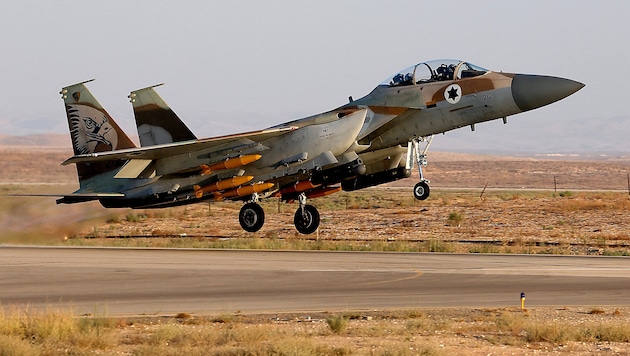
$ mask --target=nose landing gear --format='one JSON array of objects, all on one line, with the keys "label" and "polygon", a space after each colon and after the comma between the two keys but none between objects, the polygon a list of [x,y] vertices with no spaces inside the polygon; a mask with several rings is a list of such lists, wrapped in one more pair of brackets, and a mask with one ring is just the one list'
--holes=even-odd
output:
[{"label": "nose landing gear", "polygon": [[[426,137],[418,137],[411,140],[408,144],[406,168],[409,169],[413,169],[414,163],[417,164],[420,178],[420,182],[416,184],[413,191],[414,197],[418,200],[426,200],[430,194],[429,180],[425,179],[422,168],[427,166],[427,151],[433,139],[433,135]],[[420,150],[420,144],[422,141],[426,144],[423,150]]]},{"label": "nose landing gear", "polygon": [[417,183],[414,187],[414,197],[418,200],[425,200],[429,197],[430,193],[430,188],[428,184],[428,181],[424,180]]}]

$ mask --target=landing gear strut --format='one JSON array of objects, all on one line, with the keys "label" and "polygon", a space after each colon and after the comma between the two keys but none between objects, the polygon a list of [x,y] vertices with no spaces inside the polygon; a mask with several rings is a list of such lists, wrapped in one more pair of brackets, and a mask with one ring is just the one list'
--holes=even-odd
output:
[{"label": "landing gear strut", "polygon": [[[408,142],[407,159],[407,169],[412,169],[415,162],[418,167],[420,182],[415,185],[414,190],[414,197],[418,200],[424,200],[428,198],[430,194],[430,189],[428,184],[430,181],[424,178],[422,167],[427,167],[427,151],[433,139],[433,135],[426,137],[417,137]],[[422,151],[420,149],[420,143],[422,142],[427,143]]]},{"label": "landing gear strut", "polygon": [[316,231],[319,225],[320,221],[320,216],[318,210],[314,206],[306,204],[306,195],[302,193],[298,196],[299,203],[299,207],[296,212],[294,216],[294,224],[299,233],[306,234],[310,234]]},{"label": "landing gear strut", "polygon": [[263,208],[257,203],[258,199],[257,194],[254,194],[251,201],[243,205],[239,213],[239,222],[241,226],[245,231],[250,232],[257,232],[262,228],[264,224],[265,216]]}]

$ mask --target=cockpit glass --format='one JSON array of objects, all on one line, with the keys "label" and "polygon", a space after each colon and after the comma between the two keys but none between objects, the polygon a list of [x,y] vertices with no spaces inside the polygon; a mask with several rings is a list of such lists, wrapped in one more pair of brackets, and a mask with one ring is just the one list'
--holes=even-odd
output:
[{"label": "cockpit glass", "polygon": [[437,81],[452,80],[455,78],[455,73],[457,66],[463,62],[459,60],[447,59],[440,59],[426,62],[426,66],[430,67],[433,74],[433,80]]},{"label": "cockpit glass", "polygon": [[386,80],[381,83],[381,85],[394,86],[398,86],[409,85],[413,84],[413,75],[415,67],[416,66],[412,66],[405,69],[390,77]]},{"label": "cockpit glass", "polygon": [[405,86],[430,82],[451,80],[474,77],[484,74],[489,70],[460,60],[446,59],[441,59],[417,64],[407,68],[390,77],[381,83],[382,86]]},{"label": "cockpit glass", "polygon": [[462,62],[458,68],[457,74],[456,76],[458,79],[478,76],[486,73],[488,70],[484,68],[471,64],[467,62]]}]

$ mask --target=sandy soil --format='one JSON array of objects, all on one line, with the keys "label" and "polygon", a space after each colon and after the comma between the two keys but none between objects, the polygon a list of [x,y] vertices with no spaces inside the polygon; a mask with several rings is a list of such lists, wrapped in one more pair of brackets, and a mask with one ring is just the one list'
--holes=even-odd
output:
[{"label": "sandy soil", "polygon": [[[318,239],[351,240],[373,239],[390,240],[489,241],[505,245],[517,245],[526,242],[558,246],[580,253],[601,253],[603,248],[609,246],[627,247],[630,240],[628,224],[630,201],[627,191],[630,158],[601,158],[589,161],[527,157],[500,157],[436,152],[425,172],[433,189],[431,197],[423,202],[414,201],[410,189],[417,181],[417,170],[411,178],[352,193],[341,193],[310,201],[320,209],[322,220]],[[49,226],[82,220],[79,216],[102,217],[101,222],[93,221],[78,234],[96,233],[108,236],[164,236],[173,235],[231,237],[250,236],[241,230],[237,218],[241,203],[235,202],[204,204],[161,210],[134,211],[102,209],[98,203],[55,206],[53,197],[31,205],[32,211],[17,210],[15,219],[3,218],[18,226],[30,226],[33,214],[44,211],[47,215]],[[0,184],[26,184],[39,193],[68,193],[77,188],[75,166],[59,166],[70,154],[69,150],[52,147],[5,147],[0,148]],[[275,198],[263,203],[267,216],[265,226],[255,237],[299,238],[292,224],[296,204],[279,204]],[[145,215],[154,218],[126,220],[125,215]],[[608,192],[578,193],[579,189],[602,189]],[[547,189],[542,193],[533,194],[520,189]],[[451,215],[460,216],[458,221],[448,220]],[[19,218],[28,219],[29,223],[19,224]],[[469,188],[465,192],[456,188]]]}]

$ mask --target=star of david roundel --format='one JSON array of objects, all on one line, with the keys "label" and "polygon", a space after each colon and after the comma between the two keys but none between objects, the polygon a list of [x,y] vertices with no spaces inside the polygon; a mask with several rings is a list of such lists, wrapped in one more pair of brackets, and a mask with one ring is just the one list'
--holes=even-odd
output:
[{"label": "star of david roundel", "polygon": [[461,87],[457,84],[451,84],[446,88],[444,92],[444,96],[447,101],[452,104],[457,104],[460,100],[462,95],[462,91]]}]

